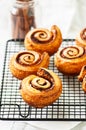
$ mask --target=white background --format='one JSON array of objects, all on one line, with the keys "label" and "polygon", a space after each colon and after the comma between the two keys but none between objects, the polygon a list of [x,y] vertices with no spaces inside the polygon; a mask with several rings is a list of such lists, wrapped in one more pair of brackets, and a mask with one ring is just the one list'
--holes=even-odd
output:
[{"label": "white background", "polygon": [[[62,32],[63,38],[75,38],[79,31],[85,27],[86,27],[86,0],[39,0],[39,5],[37,5],[39,18],[40,22],[39,21],[38,27],[42,27],[51,28],[52,25],[55,24],[60,28]],[[51,122],[45,122],[47,121],[41,122],[37,121],[37,122],[30,121],[26,122],[2,121],[0,121],[0,130],[28,130],[42,130],[37,127],[45,128],[48,130],[68,130],[74,127],[75,126],[75,128],[71,130],[86,130],[86,126],[85,122],[64,122],[57,121]],[[10,18],[9,11],[10,13],[10,8],[13,2],[13,0],[0,0],[0,58],[2,62],[0,65],[0,68],[3,68],[2,67],[3,60],[4,54],[4,48],[7,40],[11,38],[11,33]],[[1,69],[0,69],[0,77],[2,76],[1,73],[2,72]],[[32,126],[36,126],[36,128],[33,128]],[[77,125],[77,124],[80,126],[76,126]],[[29,125],[33,125],[31,126]]]}]

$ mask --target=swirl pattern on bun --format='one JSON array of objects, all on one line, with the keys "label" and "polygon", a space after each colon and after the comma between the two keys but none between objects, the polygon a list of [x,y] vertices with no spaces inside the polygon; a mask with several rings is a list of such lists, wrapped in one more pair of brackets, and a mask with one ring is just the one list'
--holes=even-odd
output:
[{"label": "swirl pattern on bun", "polygon": [[86,28],[82,29],[84,30],[80,30],[82,31],[77,35],[76,40],[76,44],[83,47],[86,47]]},{"label": "swirl pattern on bun", "polygon": [[42,108],[46,106],[51,104],[57,100],[55,99],[58,99],[62,92],[62,83],[60,78],[52,71],[44,68],[40,68],[37,73],[37,75],[30,75],[22,80],[20,88],[20,92],[23,99],[23,100],[31,106],[38,108]]},{"label": "swirl pattern on bun", "polygon": [[45,52],[43,51],[48,52],[49,55],[52,55],[57,51],[61,44],[62,40],[62,35],[60,29],[55,25],[54,24],[51,28],[51,30],[46,29],[42,28],[37,28],[32,30],[28,32],[25,38],[24,44],[25,42],[25,48],[28,50],[32,50],[37,51],[41,53]]},{"label": "swirl pattern on bun", "polygon": [[67,75],[75,75],[79,74],[82,67],[82,66],[86,64],[86,52],[85,48],[78,46],[68,46],[70,47],[66,47],[58,51],[57,52],[55,56],[55,65],[58,69],[58,70]]},{"label": "swirl pattern on bun", "polygon": [[47,68],[49,64],[49,60],[50,58],[47,52],[45,52],[42,54],[39,53],[35,51],[23,51],[21,52],[20,52],[16,54],[13,55],[10,61],[10,65],[9,66],[10,70],[15,77],[19,79],[22,79],[31,74],[36,74],[37,70],[41,67],[43,67]]}]

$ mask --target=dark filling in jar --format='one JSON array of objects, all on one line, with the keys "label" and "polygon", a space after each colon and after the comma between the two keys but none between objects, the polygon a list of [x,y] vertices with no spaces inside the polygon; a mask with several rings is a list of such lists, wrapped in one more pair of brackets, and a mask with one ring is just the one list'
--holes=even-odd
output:
[{"label": "dark filling in jar", "polygon": [[12,32],[12,38],[17,39],[21,38],[19,39],[24,39],[25,37],[25,36],[30,29],[31,31],[31,28],[36,28],[35,19],[34,12],[34,8],[31,8],[33,7],[29,4],[33,1],[29,0],[28,2],[23,0],[20,0],[16,1],[16,2],[11,11],[11,18]]}]

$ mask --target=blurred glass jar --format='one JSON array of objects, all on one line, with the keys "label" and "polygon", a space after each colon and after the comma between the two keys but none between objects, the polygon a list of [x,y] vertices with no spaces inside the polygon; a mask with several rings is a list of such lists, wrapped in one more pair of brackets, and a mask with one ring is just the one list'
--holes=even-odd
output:
[{"label": "blurred glass jar", "polygon": [[39,18],[37,18],[37,21],[36,18],[37,17],[40,17],[39,14],[40,11],[36,11],[39,10],[38,4],[36,3],[32,0],[16,0],[14,4],[13,4],[10,13],[11,11],[11,26],[12,38],[15,39],[24,39],[26,34],[27,34],[27,32],[33,28],[36,28],[37,26],[36,22],[37,22],[38,19],[39,21]]}]

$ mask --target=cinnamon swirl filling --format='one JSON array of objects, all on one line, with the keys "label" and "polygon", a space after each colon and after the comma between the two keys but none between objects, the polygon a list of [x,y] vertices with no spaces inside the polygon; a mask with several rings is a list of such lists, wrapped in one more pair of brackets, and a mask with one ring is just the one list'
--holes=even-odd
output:
[{"label": "cinnamon swirl filling", "polygon": [[86,28],[82,30],[80,34],[80,36],[82,40],[86,40]]},{"label": "cinnamon swirl filling", "polygon": [[41,29],[43,30],[36,30],[32,33],[31,38],[31,40],[36,43],[39,43],[44,44],[48,42],[52,41],[53,37],[53,33],[50,31],[46,29]]},{"label": "cinnamon swirl filling", "polygon": [[40,91],[45,90],[52,89],[54,85],[54,80],[52,76],[50,75],[51,74],[44,69],[43,68],[39,69],[39,70],[37,74],[38,76],[34,78],[31,82],[31,86],[38,90],[42,90]]},{"label": "cinnamon swirl filling", "polygon": [[31,87],[32,85],[35,89],[42,90],[49,89],[51,86],[51,82],[43,78],[40,77],[36,78],[38,77],[34,78],[31,82]]},{"label": "cinnamon swirl filling", "polygon": [[30,51],[26,52],[22,52],[18,54],[16,58],[16,62],[24,66],[32,65],[40,61],[40,57],[41,58],[39,53],[33,51]]},{"label": "cinnamon swirl filling", "polygon": [[61,57],[68,59],[74,59],[80,57],[85,53],[85,49],[81,47],[71,46],[70,47],[66,47],[63,49],[62,50],[60,53]]}]

